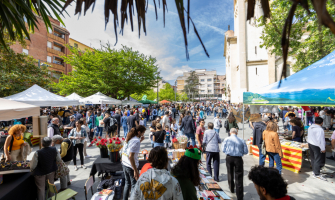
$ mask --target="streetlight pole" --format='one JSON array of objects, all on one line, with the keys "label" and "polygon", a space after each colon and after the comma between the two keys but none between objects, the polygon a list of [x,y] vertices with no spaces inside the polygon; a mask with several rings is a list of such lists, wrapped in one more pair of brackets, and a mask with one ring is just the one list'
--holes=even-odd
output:
[{"label": "streetlight pole", "polygon": [[175,89],[174,87],[175,91],[175,101],[176,103],[176,99],[177,87],[177,79],[175,82]]},{"label": "streetlight pole", "polygon": [[158,72],[157,77],[157,104],[158,106],[159,98],[159,93],[158,95],[159,89],[159,78],[160,72]]}]

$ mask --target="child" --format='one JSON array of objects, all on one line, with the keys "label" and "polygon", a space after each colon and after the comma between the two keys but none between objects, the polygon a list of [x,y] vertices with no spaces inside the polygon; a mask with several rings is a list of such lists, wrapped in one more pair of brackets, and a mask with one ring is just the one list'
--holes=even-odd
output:
[{"label": "child", "polygon": [[178,136],[180,136],[184,135],[183,130],[184,132],[184,128],[181,129],[182,121],[181,117],[179,120],[178,127]]},{"label": "child", "polygon": [[171,143],[170,145],[171,141],[170,136],[171,136],[170,132],[169,127],[168,125],[165,126],[166,136],[164,142],[165,148],[170,148],[171,147]]},{"label": "child", "polygon": [[[172,120],[171,129],[172,137],[176,136],[178,132],[178,125],[176,124],[176,120],[174,119]],[[174,139],[173,137],[172,139]]]}]

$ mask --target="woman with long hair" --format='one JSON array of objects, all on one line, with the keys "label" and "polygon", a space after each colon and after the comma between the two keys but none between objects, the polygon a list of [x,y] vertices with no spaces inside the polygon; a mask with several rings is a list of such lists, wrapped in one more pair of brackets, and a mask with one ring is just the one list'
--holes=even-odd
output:
[{"label": "woman with long hair", "polygon": [[200,185],[200,181],[198,165],[199,165],[201,158],[201,152],[198,148],[195,148],[191,149],[187,149],[184,156],[182,156],[176,165],[171,171],[173,175],[178,181],[180,185],[184,199],[193,200],[197,200],[197,196],[195,186],[199,186]]},{"label": "woman with long hair", "polygon": [[127,135],[127,137],[124,146],[122,150],[122,164],[123,170],[125,177],[125,183],[123,196],[123,200],[128,200],[129,193],[129,189],[133,190],[137,181],[139,177],[139,173],[138,169],[137,169],[139,165],[138,154],[140,150],[140,144],[144,139],[144,134],[146,130],[145,126],[139,125],[137,126],[132,128]]},{"label": "woman with long hair", "polygon": [[267,124],[266,130],[263,133],[263,139],[265,143],[266,151],[266,152],[269,157],[269,167],[274,167],[274,162],[275,160],[276,164],[278,170],[280,174],[281,173],[282,167],[281,159],[283,156],[281,145],[279,139],[279,137],[277,133],[278,128],[276,123],[274,122],[269,121]]},{"label": "woman with long hair", "polygon": [[22,146],[26,146],[27,144],[23,139],[23,133],[25,132],[26,128],[26,126],[19,124],[17,124],[10,128],[9,132],[9,136],[7,137],[5,142],[4,149],[6,157],[6,161],[23,161],[23,158],[20,152],[20,148],[21,150]]},{"label": "woman with long hair", "polygon": [[238,130],[239,128],[237,124],[236,118],[235,118],[233,113],[231,112],[230,111],[228,118],[225,123],[226,133],[228,133],[228,136],[230,136],[230,129],[232,128],[236,128]]},{"label": "woman with long hair", "polygon": [[87,134],[86,130],[81,127],[84,123],[82,120],[78,120],[80,121],[76,121],[76,128],[73,128],[70,133],[69,135],[69,139],[71,139],[73,144],[74,150],[73,162],[75,166],[75,171],[79,170],[78,169],[76,163],[76,161],[77,149],[79,152],[81,164],[81,167],[85,169],[87,168],[84,164],[84,158],[83,153],[84,143],[86,139],[87,135]]},{"label": "woman with long hair", "polygon": [[166,135],[166,131],[164,130],[163,129],[162,125],[159,123],[157,123],[156,126],[156,132],[153,133],[153,138],[152,136],[154,143],[154,147],[158,146],[162,146],[162,147],[164,146],[164,142]]}]

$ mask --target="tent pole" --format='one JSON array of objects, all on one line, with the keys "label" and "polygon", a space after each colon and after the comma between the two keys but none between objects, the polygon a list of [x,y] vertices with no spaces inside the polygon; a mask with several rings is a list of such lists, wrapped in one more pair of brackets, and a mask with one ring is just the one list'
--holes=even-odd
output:
[{"label": "tent pole", "polygon": [[245,117],[244,111],[245,107],[244,109],[244,104],[242,104],[243,108],[242,111],[243,109],[243,113],[242,126],[242,135],[244,141],[244,115]]}]

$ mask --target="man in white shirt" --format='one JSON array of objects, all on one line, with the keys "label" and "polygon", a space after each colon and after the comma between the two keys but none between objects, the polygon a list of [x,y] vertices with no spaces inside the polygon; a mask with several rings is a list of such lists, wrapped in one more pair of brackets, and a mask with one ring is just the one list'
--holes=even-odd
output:
[{"label": "man in white shirt", "polygon": [[162,120],[162,126],[164,130],[166,126],[170,127],[170,126],[169,111],[165,111],[165,115]]},{"label": "man in white shirt", "polygon": [[324,131],[322,127],[323,123],[323,119],[320,117],[316,117],[315,120],[315,124],[311,125],[308,130],[308,137],[307,141],[309,146],[311,163],[313,171],[313,177],[322,180],[327,181],[327,179],[323,177],[320,173],[321,168],[325,165],[325,157],[326,153],[325,146],[325,138]]}]

